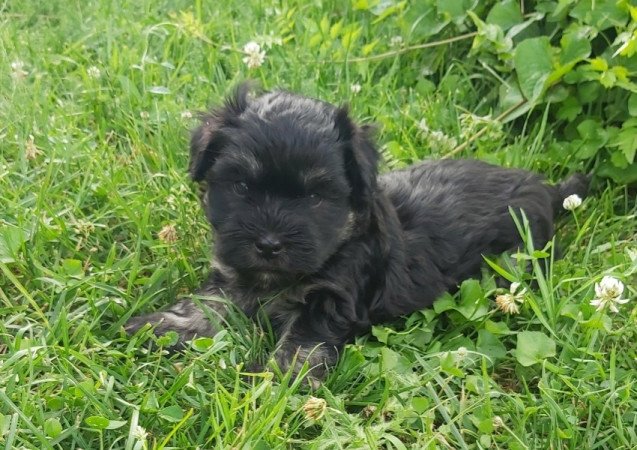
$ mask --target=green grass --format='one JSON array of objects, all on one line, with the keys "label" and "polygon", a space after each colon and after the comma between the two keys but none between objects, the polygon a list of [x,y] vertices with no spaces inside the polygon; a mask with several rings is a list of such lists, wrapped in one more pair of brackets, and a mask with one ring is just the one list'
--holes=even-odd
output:
[{"label": "green grass", "polygon": [[[348,347],[321,389],[310,394],[298,380],[264,374],[244,376],[244,364],[272,349],[273,338],[239,316],[212,340],[201,340],[183,354],[171,355],[142,346],[148,335],[126,338],[121,326],[131,315],[169,305],[177,295],[193,290],[209,268],[210,232],[186,174],[188,129],[195,123],[188,115],[218,102],[237,82],[251,77],[267,88],[280,86],[335,102],[350,102],[354,117],[379,123],[379,138],[388,168],[450,153],[454,143],[430,133],[438,130],[462,144],[484,125],[468,125],[466,113],[499,115],[491,110],[497,83],[491,72],[464,59],[470,40],[370,61],[346,62],[349,58],[392,51],[391,38],[400,34],[406,46],[424,40],[407,8],[380,17],[337,0],[237,2],[123,0],[107,2],[8,0],[0,8],[0,447],[37,449],[230,448],[624,449],[637,448],[637,314],[634,285],[637,263],[635,191],[598,180],[594,196],[561,221],[558,234],[564,254],[545,278],[536,270],[534,283],[512,270],[529,290],[520,315],[506,316],[494,309],[495,285],[492,271],[437,303],[435,309],[416,313],[399,323],[380,326]],[[488,132],[456,155],[536,170],[555,180],[565,175],[566,156],[548,152],[553,126],[539,111],[510,124],[490,123]],[[595,313],[589,303],[603,275],[614,275],[628,286],[623,296],[633,300],[617,313]],[[261,68],[248,71],[240,51],[248,41],[274,41]],[[313,421],[302,408],[311,395],[327,401],[323,417]],[[176,227],[177,242],[165,243],[157,235],[167,224]],[[443,39],[468,31],[452,27],[429,39]],[[527,256],[539,267],[543,255],[529,251]],[[535,359],[526,368],[520,361],[534,351]],[[542,339],[549,340],[548,348],[530,348]],[[423,118],[431,131],[427,133],[418,128]],[[361,92],[353,94],[350,85],[361,84]],[[141,439],[138,426],[149,434]]]}]

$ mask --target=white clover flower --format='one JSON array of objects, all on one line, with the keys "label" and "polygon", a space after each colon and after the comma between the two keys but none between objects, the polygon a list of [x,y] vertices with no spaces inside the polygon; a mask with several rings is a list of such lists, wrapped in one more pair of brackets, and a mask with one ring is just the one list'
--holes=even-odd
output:
[{"label": "white clover flower", "polygon": [[504,134],[502,130],[502,122],[491,117],[491,115],[480,116],[472,113],[463,113],[459,115],[460,125],[460,135],[461,139],[465,140],[469,139],[482,129],[482,134],[481,140],[491,142],[501,140]]},{"label": "white clover flower", "polygon": [[146,111],[141,111],[140,114],[140,118],[144,119],[148,119],[150,116],[150,114]]},{"label": "white clover flower", "polygon": [[421,119],[417,126],[418,126],[419,130],[423,132],[424,133],[429,133],[430,130],[426,120],[425,118]]},{"label": "white clover flower", "polygon": [[318,420],[322,418],[325,413],[327,408],[327,404],[325,400],[321,398],[310,396],[306,403],[304,404],[303,408],[306,418],[312,420]]},{"label": "white clover flower", "polygon": [[12,71],[11,75],[14,79],[19,80],[26,78],[28,74],[28,73],[25,69],[24,71],[25,66],[25,63],[21,61],[17,60],[13,62],[10,64]]},{"label": "white clover flower", "polygon": [[132,434],[134,438],[138,441],[146,441],[147,437],[148,437],[148,433],[144,428],[140,426],[136,426]]},{"label": "white clover flower", "polygon": [[446,148],[455,148],[457,145],[457,140],[453,137],[447,135],[438,129],[434,131],[429,131],[427,137],[432,141],[437,144],[441,147]]},{"label": "white clover flower", "polygon": [[77,219],[73,224],[73,229],[75,233],[84,236],[88,236],[95,231],[95,225],[88,221],[81,219]]},{"label": "white clover flower", "polygon": [[465,359],[468,355],[469,353],[467,348],[463,346],[461,346],[456,350],[455,354],[457,361],[461,361]]},{"label": "white clover flower", "polygon": [[391,46],[394,47],[398,47],[402,45],[403,43],[403,37],[398,35],[391,38],[390,43]]},{"label": "white clover flower", "polygon": [[29,137],[26,143],[25,148],[25,155],[26,159],[31,160],[35,159],[41,152],[40,151],[35,144],[33,135],[29,135]]},{"label": "white clover flower", "polygon": [[431,131],[429,134],[430,138],[431,138],[436,141],[443,141],[445,137],[445,135],[442,131],[438,130],[434,130],[436,131]]},{"label": "white clover flower", "polygon": [[246,43],[243,49],[244,52],[247,56],[243,58],[243,62],[247,65],[249,69],[259,68],[263,63],[265,59],[265,51],[261,51],[261,46],[257,43],[253,41]]},{"label": "white clover flower", "polygon": [[350,89],[353,94],[357,94],[361,92],[362,88],[360,84],[356,83],[350,86]]},{"label": "white clover flower", "polygon": [[87,69],[87,75],[91,78],[97,79],[101,77],[101,72],[99,68],[95,66],[92,66]]},{"label": "white clover flower", "polygon": [[496,296],[496,305],[498,309],[507,314],[518,314],[520,310],[518,303],[524,303],[524,296],[526,293],[526,289],[523,289],[518,292],[518,288],[520,287],[520,283],[516,282],[511,283],[511,284],[509,293]]},{"label": "white clover flower", "polygon": [[192,113],[189,111],[183,111],[181,114],[181,118],[184,119],[189,119],[193,117]]},{"label": "white clover flower", "polygon": [[494,416],[492,422],[493,428],[496,429],[500,428],[504,426],[504,422],[502,418],[499,416]]},{"label": "white clover flower", "polygon": [[520,310],[519,305],[515,301],[513,297],[509,294],[505,294],[501,295],[497,295],[495,300],[497,308],[503,312],[507,314],[519,314]]},{"label": "white clover flower", "polygon": [[619,280],[611,276],[604,276],[600,283],[595,283],[595,290],[596,298],[591,301],[590,305],[595,307],[597,311],[601,311],[607,307],[614,313],[618,312],[617,304],[624,304],[628,302],[628,299],[621,299],[621,296],[624,290],[624,284]]},{"label": "white clover flower", "polygon": [[164,226],[158,233],[158,238],[163,242],[167,244],[171,244],[176,242],[178,240],[178,236],[176,228],[173,224],[169,224]]},{"label": "white clover flower", "polygon": [[582,203],[582,199],[576,194],[572,194],[565,198],[563,202],[563,208],[566,210],[572,211],[579,207]]},{"label": "white clover flower", "polygon": [[436,146],[442,149],[451,149],[455,148],[458,144],[456,137],[449,136],[440,130],[432,130],[424,117],[418,122],[417,126],[421,134],[422,138],[432,142]]}]

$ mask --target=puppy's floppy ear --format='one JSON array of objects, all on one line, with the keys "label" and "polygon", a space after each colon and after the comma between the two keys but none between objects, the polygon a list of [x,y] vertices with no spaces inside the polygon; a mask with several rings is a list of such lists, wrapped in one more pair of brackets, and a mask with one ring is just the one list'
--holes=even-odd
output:
[{"label": "puppy's floppy ear", "polygon": [[224,105],[215,109],[209,113],[201,115],[201,125],[193,130],[190,142],[190,153],[189,172],[193,181],[201,181],[214,162],[222,148],[226,145],[227,137],[224,133],[223,128],[237,127],[239,117],[248,106],[248,95],[252,86],[248,83],[242,83],[237,87],[232,95],[225,100]]},{"label": "puppy's floppy ear", "polygon": [[352,206],[359,219],[365,223],[369,221],[375,190],[376,192],[379,155],[372,138],[372,127],[368,126],[359,127],[353,123],[349,117],[347,107],[342,107],[337,110],[335,118],[335,127],[339,135],[339,141],[344,142],[345,171],[352,190],[351,195]]}]

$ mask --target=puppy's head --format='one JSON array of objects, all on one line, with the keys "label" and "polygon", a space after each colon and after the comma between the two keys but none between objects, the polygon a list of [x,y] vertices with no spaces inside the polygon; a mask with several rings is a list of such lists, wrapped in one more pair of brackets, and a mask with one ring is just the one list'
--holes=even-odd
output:
[{"label": "puppy's head", "polygon": [[281,91],[251,96],[247,86],[242,84],[223,106],[202,117],[202,124],[192,133],[189,171],[194,181],[207,181],[204,206],[216,235],[215,254],[221,263],[241,273],[258,275],[287,277],[315,273],[344,241],[368,227],[376,181],[378,155],[368,135],[368,129],[356,126],[350,119],[346,110],[320,101]]}]

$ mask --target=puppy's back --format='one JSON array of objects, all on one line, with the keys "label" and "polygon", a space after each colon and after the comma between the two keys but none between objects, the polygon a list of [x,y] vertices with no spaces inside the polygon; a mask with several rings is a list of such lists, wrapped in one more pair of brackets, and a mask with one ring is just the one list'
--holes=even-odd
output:
[{"label": "puppy's back", "polygon": [[556,186],[548,185],[543,177],[525,170],[504,168],[475,160],[442,160],[428,161],[404,170],[384,174],[380,180],[380,185],[394,206],[401,224],[408,251],[412,258],[426,257],[436,261],[440,271],[450,278],[458,281],[477,274],[482,262],[482,255],[497,254],[520,246],[521,240],[519,232],[511,216],[511,209],[517,213],[522,209],[529,220],[536,248],[541,248],[552,238],[556,203],[560,202],[564,193],[581,188],[582,180],[578,177]]}]

